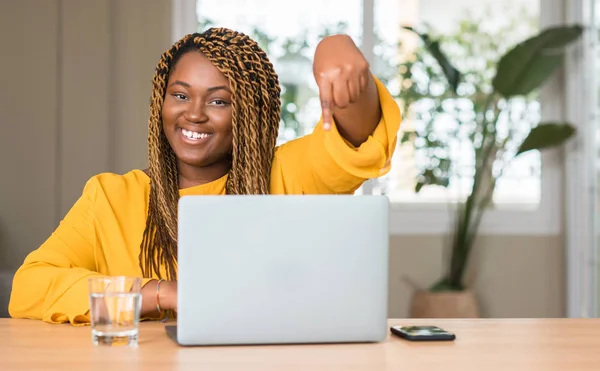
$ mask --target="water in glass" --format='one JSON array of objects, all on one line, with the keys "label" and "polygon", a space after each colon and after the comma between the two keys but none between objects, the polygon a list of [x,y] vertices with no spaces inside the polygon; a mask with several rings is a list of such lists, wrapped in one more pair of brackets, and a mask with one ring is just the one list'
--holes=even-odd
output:
[{"label": "water in glass", "polygon": [[92,333],[92,342],[96,345],[108,345],[112,346],[119,345],[137,346],[138,340],[141,305],[141,279],[129,277],[104,277],[90,279],[90,314]]}]

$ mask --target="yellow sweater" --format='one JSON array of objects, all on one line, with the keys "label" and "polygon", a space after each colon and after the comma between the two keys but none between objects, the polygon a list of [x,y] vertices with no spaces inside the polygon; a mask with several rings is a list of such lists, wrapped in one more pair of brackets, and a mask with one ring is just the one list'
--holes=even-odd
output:
[{"label": "yellow sweater", "polygon": [[[101,275],[111,276],[122,275],[142,277],[138,257],[146,219],[149,193],[149,179],[142,170],[134,170],[122,175],[107,173],[96,175],[87,182],[80,197],[51,236],[36,250],[30,253],[15,275],[9,308],[10,316],[17,318],[31,318],[53,323],[69,322],[73,324],[89,324],[88,278]],[[278,147],[272,164],[271,189],[272,194],[352,194],[365,180],[386,174],[390,168],[390,160],[395,148],[401,118],[398,106],[381,82],[377,83],[383,117],[371,137],[357,149],[342,138],[333,125],[332,131],[325,132],[320,121],[312,133]],[[226,176],[210,183],[180,190],[180,195],[225,195]]]}]

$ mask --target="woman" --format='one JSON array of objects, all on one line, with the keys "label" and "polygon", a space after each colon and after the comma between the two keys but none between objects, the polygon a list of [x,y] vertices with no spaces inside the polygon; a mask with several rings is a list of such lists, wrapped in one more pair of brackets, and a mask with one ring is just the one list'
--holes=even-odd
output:
[{"label": "woman", "polygon": [[81,196],[51,236],[36,250],[29,254],[15,275],[9,310],[12,317],[40,319],[47,322],[81,324],[89,323],[88,282],[89,277],[122,275],[143,277],[142,317],[164,317],[164,311],[176,310],[177,202],[181,195],[268,194],[352,194],[365,180],[388,173],[401,119],[398,106],[382,84],[371,76],[366,60],[348,36],[338,35],[323,38],[316,49],[313,70],[322,103],[322,119],[311,134],[275,148],[280,119],[280,89],[277,76],[265,53],[246,35],[222,28],[212,28],[201,34],[187,35],[162,55],[154,74],[149,123],[149,170],[133,170],[123,175],[99,174],[88,181]]}]

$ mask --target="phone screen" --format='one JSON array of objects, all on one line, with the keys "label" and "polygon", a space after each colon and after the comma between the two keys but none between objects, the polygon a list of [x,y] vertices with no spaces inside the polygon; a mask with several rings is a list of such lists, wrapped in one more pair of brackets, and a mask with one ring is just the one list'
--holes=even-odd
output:
[{"label": "phone screen", "polygon": [[449,334],[448,332],[438,327],[434,326],[407,326],[401,328],[403,331],[412,336],[425,336],[445,334]]}]

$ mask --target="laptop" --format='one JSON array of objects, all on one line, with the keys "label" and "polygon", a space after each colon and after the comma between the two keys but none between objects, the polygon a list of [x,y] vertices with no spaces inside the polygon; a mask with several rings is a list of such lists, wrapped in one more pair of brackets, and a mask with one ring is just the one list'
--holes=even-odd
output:
[{"label": "laptop", "polygon": [[389,200],[384,196],[319,195],[233,195],[229,196],[184,196],[179,200],[178,217],[178,301],[177,325],[166,325],[166,332],[181,346],[374,342],[383,341],[387,335],[388,271],[388,216]]}]

